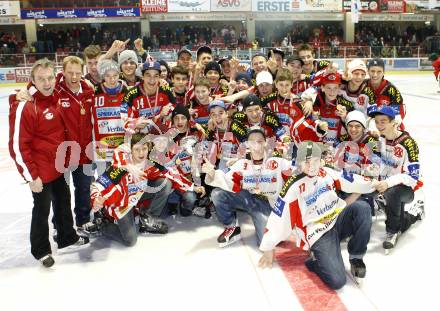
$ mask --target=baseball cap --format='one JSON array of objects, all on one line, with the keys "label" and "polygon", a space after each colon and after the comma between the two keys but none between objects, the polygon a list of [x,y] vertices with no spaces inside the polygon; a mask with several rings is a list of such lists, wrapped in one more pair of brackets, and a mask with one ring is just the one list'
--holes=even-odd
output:
[{"label": "baseball cap", "polygon": [[220,107],[224,109],[225,110],[226,110],[226,106],[224,102],[224,101],[216,99],[209,103],[208,110],[209,113],[214,107]]},{"label": "baseball cap", "polygon": [[161,70],[160,63],[156,61],[147,61],[142,65],[141,69],[142,75],[143,75],[145,71],[150,70],[155,70],[161,73]]},{"label": "baseball cap", "polygon": [[218,59],[218,64],[221,65],[224,61],[228,61],[232,59],[232,56],[230,55],[226,56],[223,56],[219,61]]},{"label": "baseball cap", "polygon": [[212,61],[207,64],[206,65],[204,71],[205,76],[208,72],[208,71],[212,70],[216,71],[220,74],[221,74],[221,70],[220,66],[217,62],[213,61]]},{"label": "baseball cap", "polygon": [[285,55],[284,51],[282,49],[278,48],[272,48],[274,49],[270,49],[268,53],[267,57],[270,58],[270,53],[272,50],[274,54],[278,54],[281,55],[282,59],[284,59]]},{"label": "baseball cap", "polygon": [[178,51],[177,56],[179,58],[181,54],[185,53],[189,54],[192,58],[192,54],[190,50],[185,47],[182,48]]},{"label": "baseball cap", "polygon": [[383,59],[377,58],[373,58],[375,59],[370,59],[367,64],[367,68],[369,69],[371,67],[376,66],[383,67],[381,68],[385,69],[385,64]]},{"label": "baseball cap", "polygon": [[373,105],[368,108],[368,116],[373,117],[373,118],[377,115],[384,115],[388,116],[393,119],[395,119],[396,115],[394,109],[389,106],[385,105],[383,105],[380,107],[376,106],[378,105]]},{"label": "baseball cap", "polygon": [[256,85],[258,86],[263,83],[266,83],[273,84],[273,78],[271,73],[267,71],[263,71],[259,73],[258,73],[256,77]]},{"label": "baseball cap", "polygon": [[432,61],[436,60],[438,56],[436,53],[432,53],[429,57],[429,60]]},{"label": "baseball cap", "polygon": [[202,46],[197,50],[196,54],[197,58],[203,53],[207,53],[212,55],[212,49],[208,46]]},{"label": "baseball cap", "polygon": [[246,108],[254,105],[258,105],[261,106],[261,102],[259,98],[259,97],[254,94],[249,94],[249,95],[245,97],[242,101],[242,102],[243,109],[247,109]]},{"label": "baseball cap", "polygon": [[347,67],[349,72],[352,73],[357,70],[361,70],[365,72],[365,73],[367,72],[367,68],[364,62],[360,59],[354,59],[349,63]]},{"label": "baseball cap", "polygon": [[296,161],[296,163],[304,162],[305,161],[314,158],[319,158],[320,160],[322,153],[322,151],[318,144],[315,143],[311,141],[307,141],[305,142],[301,142],[298,147]]},{"label": "baseball cap", "polygon": [[338,73],[328,73],[323,76],[321,84],[323,85],[330,84],[341,84],[342,82],[342,78],[340,74]]},{"label": "baseball cap", "polygon": [[365,129],[366,127],[366,120],[365,116],[362,112],[355,110],[353,111],[352,111],[347,114],[345,123],[347,126],[350,122],[355,121],[359,122]]},{"label": "baseball cap", "polygon": [[248,74],[241,72],[243,73],[238,73],[235,78],[235,82],[236,81],[244,80],[246,82],[248,86],[252,86],[252,82],[250,76]]}]

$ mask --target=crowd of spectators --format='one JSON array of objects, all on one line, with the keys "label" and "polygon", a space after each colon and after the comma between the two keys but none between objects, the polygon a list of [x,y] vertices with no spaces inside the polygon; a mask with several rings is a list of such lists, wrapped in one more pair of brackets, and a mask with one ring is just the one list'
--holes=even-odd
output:
[{"label": "crowd of spectators", "polygon": [[169,27],[164,27],[160,24],[157,24],[157,26],[152,28],[151,37],[146,39],[144,46],[154,49],[167,48],[178,46],[178,48],[185,46],[192,48],[208,44],[217,47],[246,47],[248,40],[246,31],[243,27],[237,31],[235,27],[231,25],[223,25],[222,27],[216,28],[208,26],[200,26],[186,25],[172,29]]}]

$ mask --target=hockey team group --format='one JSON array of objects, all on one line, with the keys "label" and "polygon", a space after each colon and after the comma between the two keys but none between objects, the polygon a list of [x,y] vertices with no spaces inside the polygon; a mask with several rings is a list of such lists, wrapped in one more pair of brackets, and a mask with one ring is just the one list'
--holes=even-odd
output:
[{"label": "hockey team group", "polygon": [[[293,236],[296,244],[310,254],[304,264],[332,289],[339,289],[347,282],[340,244],[346,239],[352,275],[358,279],[366,276],[366,268],[363,258],[367,251],[374,214],[381,210],[386,216],[383,248],[388,251],[395,247],[399,237],[424,215],[424,198],[417,143],[405,129],[405,105],[399,90],[385,78],[385,62],[381,59],[353,59],[341,70],[332,62],[314,59],[314,49],[304,43],[291,56],[281,49],[271,49],[268,55],[254,54],[249,66],[230,56],[218,59],[209,46],[202,46],[194,53],[184,48],[178,52],[175,67],[162,60],[154,60],[142,46],[142,41],[137,39],[132,50],[127,49],[128,41],[116,40],[106,54],[94,45],[85,48],[82,58],[71,56],[64,58],[60,73],[49,59],[40,59],[33,64],[29,85],[10,96],[9,125],[9,150],[20,174],[29,184],[33,198],[30,238],[32,255],[46,267],[54,265],[50,240],[51,236],[59,250],[88,246],[90,238],[114,240],[131,247],[135,245],[140,234],[167,234],[167,217],[187,217],[216,218],[225,228],[216,239],[221,248],[241,239],[241,231],[236,212],[248,213],[254,223],[256,243],[262,253],[259,267],[272,267],[275,246]],[[70,179],[74,189],[74,219],[71,210]],[[49,220],[53,223],[53,232],[49,233]],[[53,218],[48,220],[52,205]]]}]

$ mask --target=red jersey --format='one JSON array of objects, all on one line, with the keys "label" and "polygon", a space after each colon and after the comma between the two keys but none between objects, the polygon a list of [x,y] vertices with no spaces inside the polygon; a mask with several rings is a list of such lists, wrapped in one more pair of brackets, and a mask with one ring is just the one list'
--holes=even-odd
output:
[{"label": "red jersey", "polygon": [[125,131],[123,125],[120,115],[120,110],[122,99],[128,91],[127,87],[121,83],[119,92],[115,94],[109,94],[103,84],[99,84],[95,89],[94,105],[92,110],[93,120],[93,129],[96,160],[111,161],[114,149],[124,142]]}]

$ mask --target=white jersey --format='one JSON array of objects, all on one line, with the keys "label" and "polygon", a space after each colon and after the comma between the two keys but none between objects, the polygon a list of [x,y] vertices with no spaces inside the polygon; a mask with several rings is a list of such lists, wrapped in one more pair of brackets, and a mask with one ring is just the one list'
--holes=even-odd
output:
[{"label": "white jersey", "polygon": [[216,170],[214,178],[210,181],[205,179],[206,183],[214,187],[218,187],[224,190],[237,193],[245,189],[255,196],[269,202],[272,208],[284,183],[290,177],[292,170],[292,162],[282,158],[272,157],[259,164],[255,164],[251,159],[241,159],[232,165],[229,171],[226,173],[221,170]]},{"label": "white jersey", "polygon": [[337,196],[336,190],[341,190],[348,193],[369,193],[374,192],[373,181],[367,178],[357,175],[344,172],[338,172],[332,169],[325,167],[320,170],[318,176],[310,177],[303,173],[296,175],[290,177],[281,190],[272,212],[268,220],[263,238],[260,246],[260,250],[265,251],[271,250],[280,242],[287,239],[294,228],[297,236],[297,244],[305,249],[309,249],[317,240],[334,226],[339,215],[346,206],[346,202]]},{"label": "white jersey", "polygon": [[379,180],[385,180],[390,188],[391,187],[401,184],[408,186],[415,190],[423,186],[420,173],[419,152],[418,146],[414,139],[406,132],[402,132],[400,136],[392,141],[384,139],[382,136],[379,141],[380,155],[380,163]]}]

